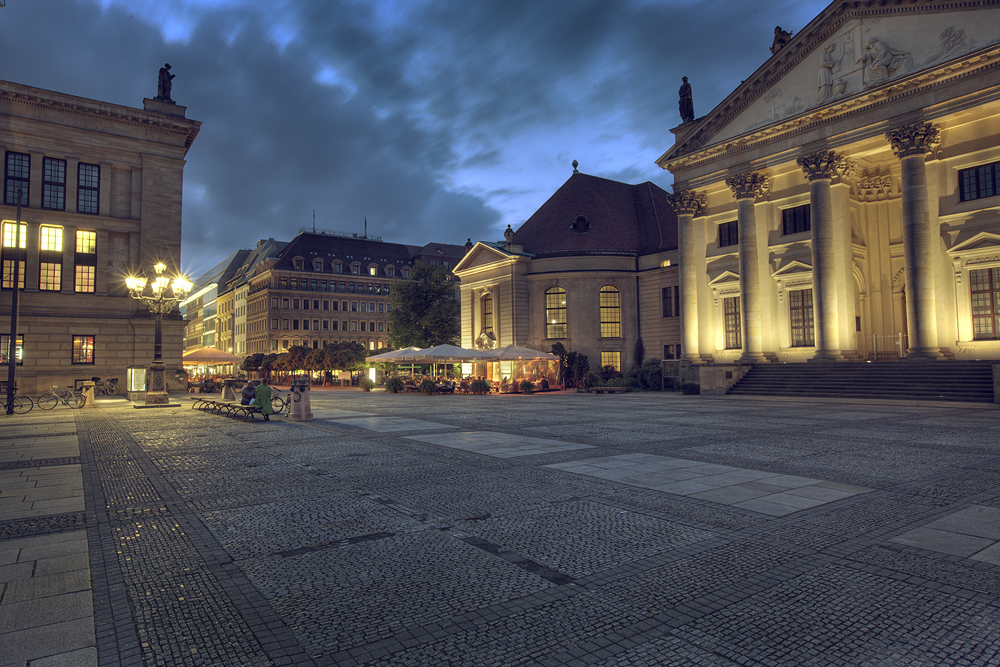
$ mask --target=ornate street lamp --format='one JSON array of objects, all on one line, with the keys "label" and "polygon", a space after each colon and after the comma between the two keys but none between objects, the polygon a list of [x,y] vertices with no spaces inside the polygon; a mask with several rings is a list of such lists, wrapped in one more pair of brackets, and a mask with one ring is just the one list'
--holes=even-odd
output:
[{"label": "ornate street lamp", "polygon": [[150,293],[146,293],[147,279],[143,274],[126,277],[126,283],[132,298],[142,301],[155,318],[154,356],[151,366],[145,398],[145,405],[164,405],[169,403],[165,377],[165,368],[162,358],[162,315],[171,313],[176,305],[185,298],[193,284],[182,275],[176,276],[172,279],[164,274],[167,267],[162,263],[157,263],[154,267],[156,277],[150,284]]}]

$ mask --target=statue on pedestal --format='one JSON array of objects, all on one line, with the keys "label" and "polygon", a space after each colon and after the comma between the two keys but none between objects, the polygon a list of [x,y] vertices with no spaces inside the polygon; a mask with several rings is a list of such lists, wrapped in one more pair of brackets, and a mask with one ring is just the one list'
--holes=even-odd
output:
[{"label": "statue on pedestal", "polygon": [[770,51],[774,55],[791,40],[792,36],[791,32],[783,30],[780,26],[776,26],[774,32],[774,37]]},{"label": "statue on pedestal", "polygon": [[160,68],[158,80],[158,93],[155,99],[159,101],[170,102],[174,102],[171,98],[172,80],[176,75],[170,74],[171,64],[165,63],[164,67]]},{"label": "statue on pedestal", "polygon": [[683,83],[679,91],[679,107],[682,123],[692,122],[695,118],[693,105],[692,88],[686,76],[682,78]]}]

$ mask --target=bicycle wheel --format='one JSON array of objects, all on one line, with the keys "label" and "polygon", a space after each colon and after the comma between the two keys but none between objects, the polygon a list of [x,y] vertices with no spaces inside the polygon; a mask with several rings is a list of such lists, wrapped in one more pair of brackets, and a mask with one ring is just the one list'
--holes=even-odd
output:
[{"label": "bicycle wheel", "polygon": [[286,405],[286,399],[280,396],[272,399],[272,408],[275,413],[279,413],[283,411]]},{"label": "bicycle wheel", "polygon": [[41,396],[37,399],[36,403],[39,408],[43,410],[50,410],[57,406],[60,401],[58,397],[53,394],[49,393]]},{"label": "bicycle wheel", "polygon": [[26,396],[15,396],[11,404],[13,412],[19,414],[25,414],[31,411],[34,404],[31,398]]},{"label": "bicycle wheel", "polygon": [[67,397],[67,402],[70,408],[77,409],[82,408],[84,405],[86,400],[84,395],[80,392],[75,392]]},{"label": "bicycle wheel", "polygon": [[105,393],[109,395],[116,395],[119,393],[120,389],[119,385],[112,383],[108,385],[107,384],[105,389]]}]

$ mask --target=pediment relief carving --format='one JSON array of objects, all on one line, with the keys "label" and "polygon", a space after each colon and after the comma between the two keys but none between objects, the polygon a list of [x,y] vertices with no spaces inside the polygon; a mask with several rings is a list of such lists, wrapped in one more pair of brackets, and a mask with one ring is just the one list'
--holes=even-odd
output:
[{"label": "pediment relief carving", "polygon": [[[848,3],[830,5],[818,25],[797,35],[709,115],[704,116],[686,137],[660,159],[660,163],[673,166],[674,160],[711,146],[711,156],[765,139],[765,135],[745,136],[767,127],[766,136],[794,129],[804,122],[802,114],[815,112],[815,121],[887,99],[887,87],[897,80],[906,79],[907,89],[933,83],[942,76],[953,76],[962,70],[984,64],[958,63],[954,66],[940,67],[968,54],[1000,44],[1000,7],[960,7],[953,11],[942,11],[954,5],[931,1],[915,7],[913,3],[893,7]],[[925,70],[928,74],[912,78]],[[711,157],[706,152],[700,158]]]}]

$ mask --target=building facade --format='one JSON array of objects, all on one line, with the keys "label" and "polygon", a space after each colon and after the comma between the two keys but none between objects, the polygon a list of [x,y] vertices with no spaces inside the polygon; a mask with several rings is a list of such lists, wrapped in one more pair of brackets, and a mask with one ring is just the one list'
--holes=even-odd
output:
[{"label": "building facade", "polygon": [[[14,262],[19,262],[20,284],[17,340],[21,349],[16,381],[21,394],[37,394],[95,376],[125,379],[128,366],[146,366],[153,357],[154,319],[140,302],[131,299],[123,281],[127,275],[141,271],[151,276],[153,264],[162,261],[171,273],[179,273],[180,260],[183,159],[198,133],[200,122],[185,119],[185,108],[164,100],[146,99],[142,110],[7,82],[0,82],[0,141],[5,161],[3,198],[0,202],[2,221],[2,281],[0,285],[0,347],[6,363],[12,308]],[[164,318],[162,355],[168,369],[180,368],[184,322],[177,315]],[[20,226],[17,221],[18,191],[21,195]]]},{"label": "building facade", "polygon": [[835,2],[782,46],[715,109],[674,129],[675,144],[657,163],[675,175],[673,203],[679,219],[683,357],[691,363],[720,362],[879,360],[901,356],[910,359],[999,359],[1000,355],[1000,64],[1000,2],[905,1],[888,4]]},{"label": "building facade", "polygon": [[591,369],[609,365],[621,370],[643,359],[675,357],[679,352],[680,331],[676,220],[666,192],[650,182],[630,185],[573,171],[571,178],[516,231],[508,228],[505,243],[476,243],[454,271],[461,279],[462,317],[462,346],[484,349],[514,344],[548,352],[555,343],[587,356]]},{"label": "building facade", "polygon": [[[462,246],[433,243],[423,246],[413,246],[384,242],[379,239],[339,233],[307,232],[303,230],[275,255],[258,264],[246,281],[245,322],[245,355],[260,353],[282,353],[292,346],[305,346],[318,350],[328,343],[345,341],[361,343],[368,350],[377,350],[388,346],[388,315],[393,281],[408,278],[410,269],[416,261],[424,261],[451,270],[465,253]],[[241,312],[242,304],[234,300],[233,312]]]}]

